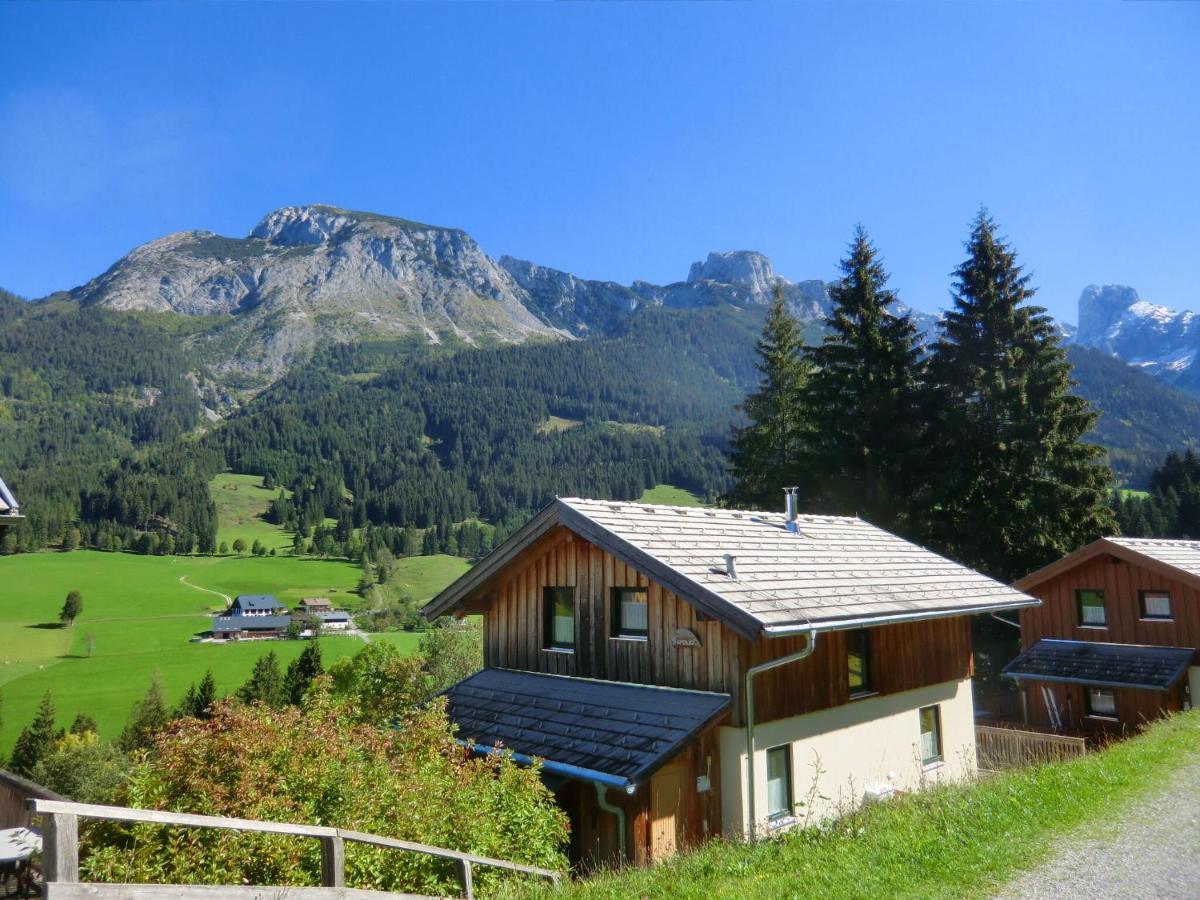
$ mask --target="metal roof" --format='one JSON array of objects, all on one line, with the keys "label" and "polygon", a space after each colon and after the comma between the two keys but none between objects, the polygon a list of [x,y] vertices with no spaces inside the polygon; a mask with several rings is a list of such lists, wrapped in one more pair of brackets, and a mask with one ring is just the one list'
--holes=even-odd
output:
[{"label": "metal roof", "polygon": [[[442,615],[467,597],[526,545],[559,523],[636,568],[697,607],[752,640],[761,633],[807,627],[826,630],[984,612],[1038,605],[1038,600],[857,518],[802,515],[791,532],[783,515],[750,511],[675,507],[569,498],[556,500],[496,550],[434,599],[422,612],[431,616]],[[726,573],[725,554],[734,555],[736,578]]]},{"label": "metal roof", "polygon": [[282,604],[272,595],[266,594],[261,595],[238,595],[235,599],[232,608],[236,608],[244,610],[270,610],[284,608]]},{"label": "metal roof", "polygon": [[445,690],[448,717],[458,725],[457,737],[462,744],[485,753],[498,747],[527,760],[540,759],[546,772],[623,788],[633,787],[671,759],[692,737],[722,714],[730,705],[729,695],[491,668],[487,668]]},{"label": "metal roof", "polygon": [[0,479],[0,517],[8,517],[19,518],[21,514],[19,504],[15,497],[1,477]]},{"label": "metal roof", "polygon": [[291,617],[286,615],[278,616],[264,616],[260,615],[250,616],[228,615],[220,615],[213,618],[213,632],[231,632],[285,629],[290,625]]},{"label": "metal roof", "polygon": [[1042,638],[1005,667],[1002,674],[1015,680],[1053,681],[1099,686],[1122,687],[1166,691],[1184,675],[1197,652],[1192,648],[1163,647],[1065,640]]}]

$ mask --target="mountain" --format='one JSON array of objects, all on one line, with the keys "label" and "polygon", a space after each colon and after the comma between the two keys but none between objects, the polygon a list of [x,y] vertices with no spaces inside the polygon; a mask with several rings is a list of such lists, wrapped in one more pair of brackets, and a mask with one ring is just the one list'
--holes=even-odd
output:
[{"label": "mountain", "polygon": [[1076,344],[1093,348],[1117,357],[1129,364],[1178,387],[1194,391],[1200,387],[1200,368],[1197,357],[1200,346],[1200,321],[1193,311],[1178,311],[1142,300],[1135,288],[1110,284],[1086,286],[1079,299],[1079,325],[1073,340]]}]

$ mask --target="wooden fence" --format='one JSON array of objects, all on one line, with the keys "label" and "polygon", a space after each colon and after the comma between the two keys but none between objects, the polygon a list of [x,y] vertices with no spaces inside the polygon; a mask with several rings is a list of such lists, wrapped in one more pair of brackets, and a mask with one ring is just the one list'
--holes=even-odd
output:
[{"label": "wooden fence", "polygon": [[[72,900],[158,896],[209,898],[213,900],[284,897],[294,900],[321,900],[407,896],[346,888],[344,880],[344,846],[346,841],[422,854],[456,862],[462,887],[462,896],[470,900],[474,897],[473,866],[487,866],[560,883],[560,872],[397,839],[331,827],[303,825],[37,799],[28,800],[29,811],[41,816],[44,839],[43,862],[46,900]],[[78,822],[80,818],[280,834],[321,840],[321,887],[286,887],[186,885],[136,885],[79,883]]]},{"label": "wooden fence", "polygon": [[35,783],[4,769],[0,769],[0,829],[29,826],[29,811],[27,807],[27,801],[32,798],[52,800],[65,800],[68,799]]},{"label": "wooden fence", "polygon": [[1046,762],[1058,761],[1084,755],[1087,751],[1086,738],[996,726],[976,725],[976,735],[978,764],[981,769],[994,771]]}]

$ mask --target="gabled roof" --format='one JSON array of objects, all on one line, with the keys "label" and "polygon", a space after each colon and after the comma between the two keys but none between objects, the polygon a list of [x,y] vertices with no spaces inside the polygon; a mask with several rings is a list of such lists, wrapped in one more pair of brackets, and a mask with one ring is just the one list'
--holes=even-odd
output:
[{"label": "gabled roof", "polygon": [[284,608],[282,604],[272,595],[266,594],[261,595],[239,595],[235,598],[233,606],[242,610],[271,610]]},{"label": "gabled roof", "polygon": [[[750,511],[688,508],[569,498],[555,500],[493,552],[430,602],[422,612],[431,617],[445,614],[467,599],[528,545],[555,526],[562,525],[639,570],[701,610],[752,640],[765,632],[809,627],[824,630],[969,614],[1038,605],[1040,601],[856,518],[808,515],[799,517],[796,531],[789,530],[783,515]],[[726,573],[725,554],[735,555],[736,579]]]},{"label": "gabled roof", "polygon": [[1200,541],[1117,537],[1107,537],[1099,539],[1052,563],[1025,576],[1013,584],[1018,590],[1027,591],[1091,559],[1104,555],[1111,555],[1159,573],[1166,577],[1190,583],[1200,589]]},{"label": "gabled roof", "polygon": [[501,669],[484,669],[445,690],[448,717],[458,725],[457,740],[472,749],[486,753],[498,746],[526,759],[540,758],[546,771],[572,778],[595,781],[625,789],[639,783],[672,758],[696,734],[723,714],[730,704],[730,696],[723,694],[613,682]]},{"label": "gabled roof", "polygon": [[1166,691],[1183,676],[1196,654],[1195,649],[1091,642],[1042,638],[1007,665],[1001,674],[1011,679],[1075,683],[1098,686],[1122,687]]},{"label": "gabled roof", "polygon": [[0,480],[0,518],[21,518],[19,503],[1,477]]}]

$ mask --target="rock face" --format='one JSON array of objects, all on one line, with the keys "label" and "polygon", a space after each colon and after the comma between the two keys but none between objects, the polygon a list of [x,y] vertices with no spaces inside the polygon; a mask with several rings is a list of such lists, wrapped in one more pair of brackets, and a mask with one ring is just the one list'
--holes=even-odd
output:
[{"label": "rock face", "polygon": [[1121,285],[1089,285],[1079,298],[1079,325],[1073,339],[1074,343],[1102,350],[1169,382],[1188,387],[1200,386],[1200,371],[1197,367],[1197,352],[1200,348],[1200,324],[1194,311],[1178,311],[1142,300],[1134,288]]}]

